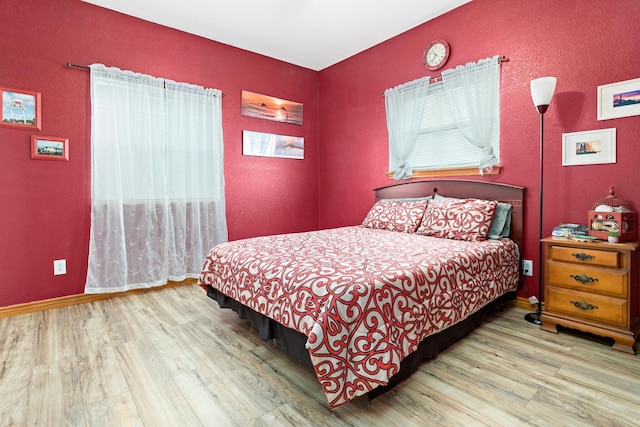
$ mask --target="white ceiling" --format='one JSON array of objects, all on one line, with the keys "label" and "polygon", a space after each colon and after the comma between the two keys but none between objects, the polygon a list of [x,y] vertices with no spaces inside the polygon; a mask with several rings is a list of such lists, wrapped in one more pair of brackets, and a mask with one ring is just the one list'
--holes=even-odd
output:
[{"label": "white ceiling", "polygon": [[223,0],[83,0],[83,1],[253,52],[318,71],[341,61],[449,11],[472,0]]}]

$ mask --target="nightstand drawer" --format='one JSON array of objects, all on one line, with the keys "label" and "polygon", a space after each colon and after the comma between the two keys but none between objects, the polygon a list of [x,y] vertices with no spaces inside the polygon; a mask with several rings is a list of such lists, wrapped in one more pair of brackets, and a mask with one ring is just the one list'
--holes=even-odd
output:
[{"label": "nightstand drawer", "polygon": [[547,276],[548,284],[560,286],[587,292],[592,292],[600,294],[608,294],[614,296],[627,297],[627,271],[620,269],[615,269],[585,266],[580,266],[570,263],[553,261],[549,260],[547,263]]},{"label": "nightstand drawer", "polygon": [[545,311],[558,312],[564,313],[574,316],[616,326],[626,327],[628,323],[627,315],[628,311],[628,304],[626,299],[616,298],[602,295],[598,295],[548,286],[545,298]]},{"label": "nightstand drawer", "polygon": [[560,261],[564,261],[577,263],[610,267],[620,267],[620,253],[618,252],[579,248],[574,247],[552,246],[549,249],[549,258]]}]

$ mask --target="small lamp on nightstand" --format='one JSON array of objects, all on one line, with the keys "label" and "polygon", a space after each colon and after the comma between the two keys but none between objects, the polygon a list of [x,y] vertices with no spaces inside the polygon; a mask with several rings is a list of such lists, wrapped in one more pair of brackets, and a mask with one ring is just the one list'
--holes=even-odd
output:
[{"label": "small lamp on nightstand", "polygon": [[539,209],[539,239],[538,243],[539,247],[538,272],[539,287],[538,288],[538,305],[535,313],[529,313],[525,315],[525,320],[535,324],[541,325],[542,297],[543,280],[542,275],[542,244],[540,241],[543,237],[543,155],[544,121],[544,114],[548,109],[554,93],[557,81],[556,77],[543,77],[532,80],[530,84],[533,101],[536,108],[540,115],[540,181],[539,194],[540,198]]}]

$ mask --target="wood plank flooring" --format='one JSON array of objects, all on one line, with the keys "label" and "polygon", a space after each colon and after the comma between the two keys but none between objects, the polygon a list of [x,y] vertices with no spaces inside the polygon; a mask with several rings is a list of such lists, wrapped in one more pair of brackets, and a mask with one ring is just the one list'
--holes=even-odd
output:
[{"label": "wood plank flooring", "polygon": [[290,359],[272,342],[264,342],[231,310],[222,310],[196,285],[188,285],[24,315],[0,319],[0,426],[11,426],[440,426],[640,426],[640,358],[610,350],[610,341],[569,331],[554,335],[524,321],[524,310],[512,306],[494,314],[477,330],[422,367],[416,374],[388,393],[370,402],[365,396],[331,412],[313,372]]}]

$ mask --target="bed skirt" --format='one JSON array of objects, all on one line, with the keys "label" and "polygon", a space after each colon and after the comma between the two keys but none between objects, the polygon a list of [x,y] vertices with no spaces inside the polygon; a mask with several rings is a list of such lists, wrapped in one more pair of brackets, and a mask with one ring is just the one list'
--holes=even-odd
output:
[{"label": "bed skirt", "polygon": [[[467,335],[483,322],[489,313],[497,309],[500,310],[505,302],[515,299],[516,292],[512,291],[491,302],[464,320],[438,333],[429,336],[420,342],[417,350],[406,357],[400,364],[400,371],[391,377],[387,385],[378,387],[367,393],[370,400],[390,390],[419,369],[420,365],[423,361],[433,359],[436,355]],[[277,339],[283,351],[303,365],[313,369],[309,354],[305,346],[307,338],[304,334],[288,328],[269,318],[241,304],[237,301],[219,292],[210,286],[207,286],[207,295],[218,303],[221,308],[229,308],[236,312],[241,319],[246,319],[258,332],[262,340]]]}]

